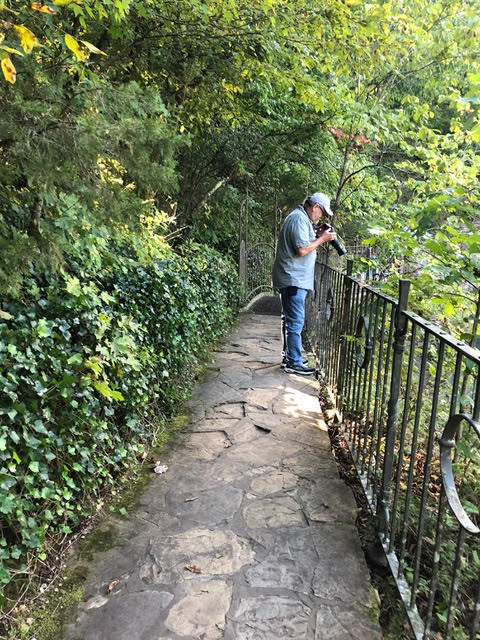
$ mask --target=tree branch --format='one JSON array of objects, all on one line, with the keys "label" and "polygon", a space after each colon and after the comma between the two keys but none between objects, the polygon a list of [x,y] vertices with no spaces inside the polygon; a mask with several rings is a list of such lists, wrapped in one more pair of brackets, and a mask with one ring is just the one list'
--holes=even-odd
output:
[{"label": "tree branch", "polygon": [[223,178],[216,183],[201,199],[192,209],[192,213],[202,208],[214,193],[223,186],[232,180],[236,173],[236,171],[232,171],[229,175]]}]

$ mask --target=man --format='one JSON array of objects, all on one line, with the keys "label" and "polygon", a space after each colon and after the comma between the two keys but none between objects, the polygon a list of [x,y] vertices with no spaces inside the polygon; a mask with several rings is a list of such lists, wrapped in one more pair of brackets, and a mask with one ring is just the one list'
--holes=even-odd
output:
[{"label": "man", "polygon": [[321,218],[333,215],[330,206],[330,199],[324,193],[315,192],[287,216],[281,228],[273,270],[273,286],[280,291],[287,333],[286,361],[285,372],[303,375],[310,375],[314,373],[314,369],[308,366],[302,356],[301,333],[304,325],[305,311],[305,301],[308,290],[314,290],[314,273],[316,257],[316,249],[321,245],[336,239],[336,234],[328,230],[315,231],[313,225],[318,223]]}]

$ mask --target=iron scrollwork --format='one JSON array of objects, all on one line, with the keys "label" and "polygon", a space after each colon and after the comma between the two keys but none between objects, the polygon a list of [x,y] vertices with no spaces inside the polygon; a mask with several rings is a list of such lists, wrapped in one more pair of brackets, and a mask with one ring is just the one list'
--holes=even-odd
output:
[{"label": "iron scrollwork", "polygon": [[261,292],[268,291],[272,291],[271,275],[273,262],[275,251],[273,246],[265,243],[259,243],[248,248],[245,253],[243,282],[244,292],[244,301],[250,300],[256,295]]},{"label": "iron scrollwork", "polygon": [[[356,339],[356,362],[360,368],[366,368],[368,365],[371,357],[372,345],[370,338],[369,325],[370,327],[370,321],[368,316],[359,316],[356,325],[355,337]],[[363,345],[362,342],[362,337],[363,339]]]},{"label": "iron scrollwork", "polygon": [[326,302],[325,312],[325,316],[328,323],[332,319],[335,307],[335,299],[334,292],[332,287],[330,287],[327,293]]},{"label": "iron scrollwork", "polygon": [[456,488],[453,471],[452,460],[452,451],[456,446],[456,436],[463,420],[467,422],[473,429],[480,439],[480,423],[465,414],[455,414],[449,418],[444,428],[441,438],[438,439],[441,451],[440,464],[441,462],[441,471],[444,489],[450,507],[461,526],[468,532],[475,535],[480,534],[480,529],[472,521],[467,514],[462,504]]}]

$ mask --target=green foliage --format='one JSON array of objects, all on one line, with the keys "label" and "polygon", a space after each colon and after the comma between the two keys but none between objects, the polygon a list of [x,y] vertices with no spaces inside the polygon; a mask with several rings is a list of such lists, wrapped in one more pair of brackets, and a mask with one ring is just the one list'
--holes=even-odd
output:
[{"label": "green foliage", "polygon": [[[46,81],[28,91],[28,98],[20,92],[5,100],[0,132],[0,153],[7,169],[0,174],[0,290],[15,284],[15,274],[21,275],[29,264],[41,262],[45,265],[61,264],[64,249],[68,249],[69,238],[64,236],[79,226],[78,219],[84,220],[82,211],[87,208],[98,222],[135,229],[141,217],[153,215],[157,193],[164,195],[176,189],[175,155],[179,140],[167,120],[164,106],[157,93],[131,82],[115,89],[87,82],[81,87],[54,85]],[[67,103],[68,107],[67,122],[62,121]],[[28,126],[18,127],[17,122],[28,121]]]},{"label": "green foliage", "polygon": [[[478,343],[479,203],[479,0],[383,1],[336,0],[320,3],[309,0],[191,0],[167,1],[85,0],[81,3],[59,0],[48,5],[6,1],[0,4],[0,57],[5,81],[0,81],[0,292],[8,297],[0,313],[5,389],[0,458],[6,470],[4,515],[10,524],[8,544],[0,550],[7,568],[44,540],[50,522],[68,528],[83,508],[74,498],[85,490],[95,491],[96,478],[109,483],[115,465],[123,465],[148,436],[149,415],[171,410],[182,391],[177,379],[183,355],[194,351],[223,324],[230,304],[221,305],[223,286],[211,267],[215,259],[194,243],[205,243],[233,256],[236,252],[240,220],[247,221],[249,239],[273,242],[277,220],[308,193],[318,189],[334,196],[335,225],[347,245],[362,237],[374,250],[370,265],[386,290],[395,291],[399,276],[413,279],[411,306],[473,345]],[[28,484],[17,517],[11,496],[16,495],[19,472]],[[83,424],[92,425],[91,432],[75,431]]]},{"label": "green foliage", "polygon": [[170,415],[192,385],[196,363],[211,343],[222,333],[231,320],[236,304],[236,275],[231,265],[208,247],[192,244],[182,248],[180,255],[165,247],[140,259],[131,243],[124,239],[114,240],[99,228],[81,236],[73,244],[63,271],[34,270],[15,297],[3,301],[0,319],[0,580],[5,586],[33,552],[43,558],[49,540],[59,532],[68,533],[89,510],[84,497],[96,495],[103,486],[112,484],[116,475],[131,464],[152,441],[151,422]]}]

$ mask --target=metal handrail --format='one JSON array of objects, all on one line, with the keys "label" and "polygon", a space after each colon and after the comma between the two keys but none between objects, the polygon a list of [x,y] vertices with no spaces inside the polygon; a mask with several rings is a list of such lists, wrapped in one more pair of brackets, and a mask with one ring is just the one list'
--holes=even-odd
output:
[{"label": "metal handrail", "polygon": [[378,534],[404,603],[416,639],[440,638],[477,640],[480,627],[480,528],[473,514],[479,505],[478,494],[466,485],[462,485],[455,471],[464,455],[470,456],[466,469],[480,479],[480,401],[480,351],[458,340],[433,323],[408,310],[409,282],[401,281],[397,300],[352,277],[352,264],[349,260],[346,273],[322,263],[317,263],[316,288],[307,309],[307,330],[314,344],[319,372],[334,393],[344,433],[375,520]]}]

